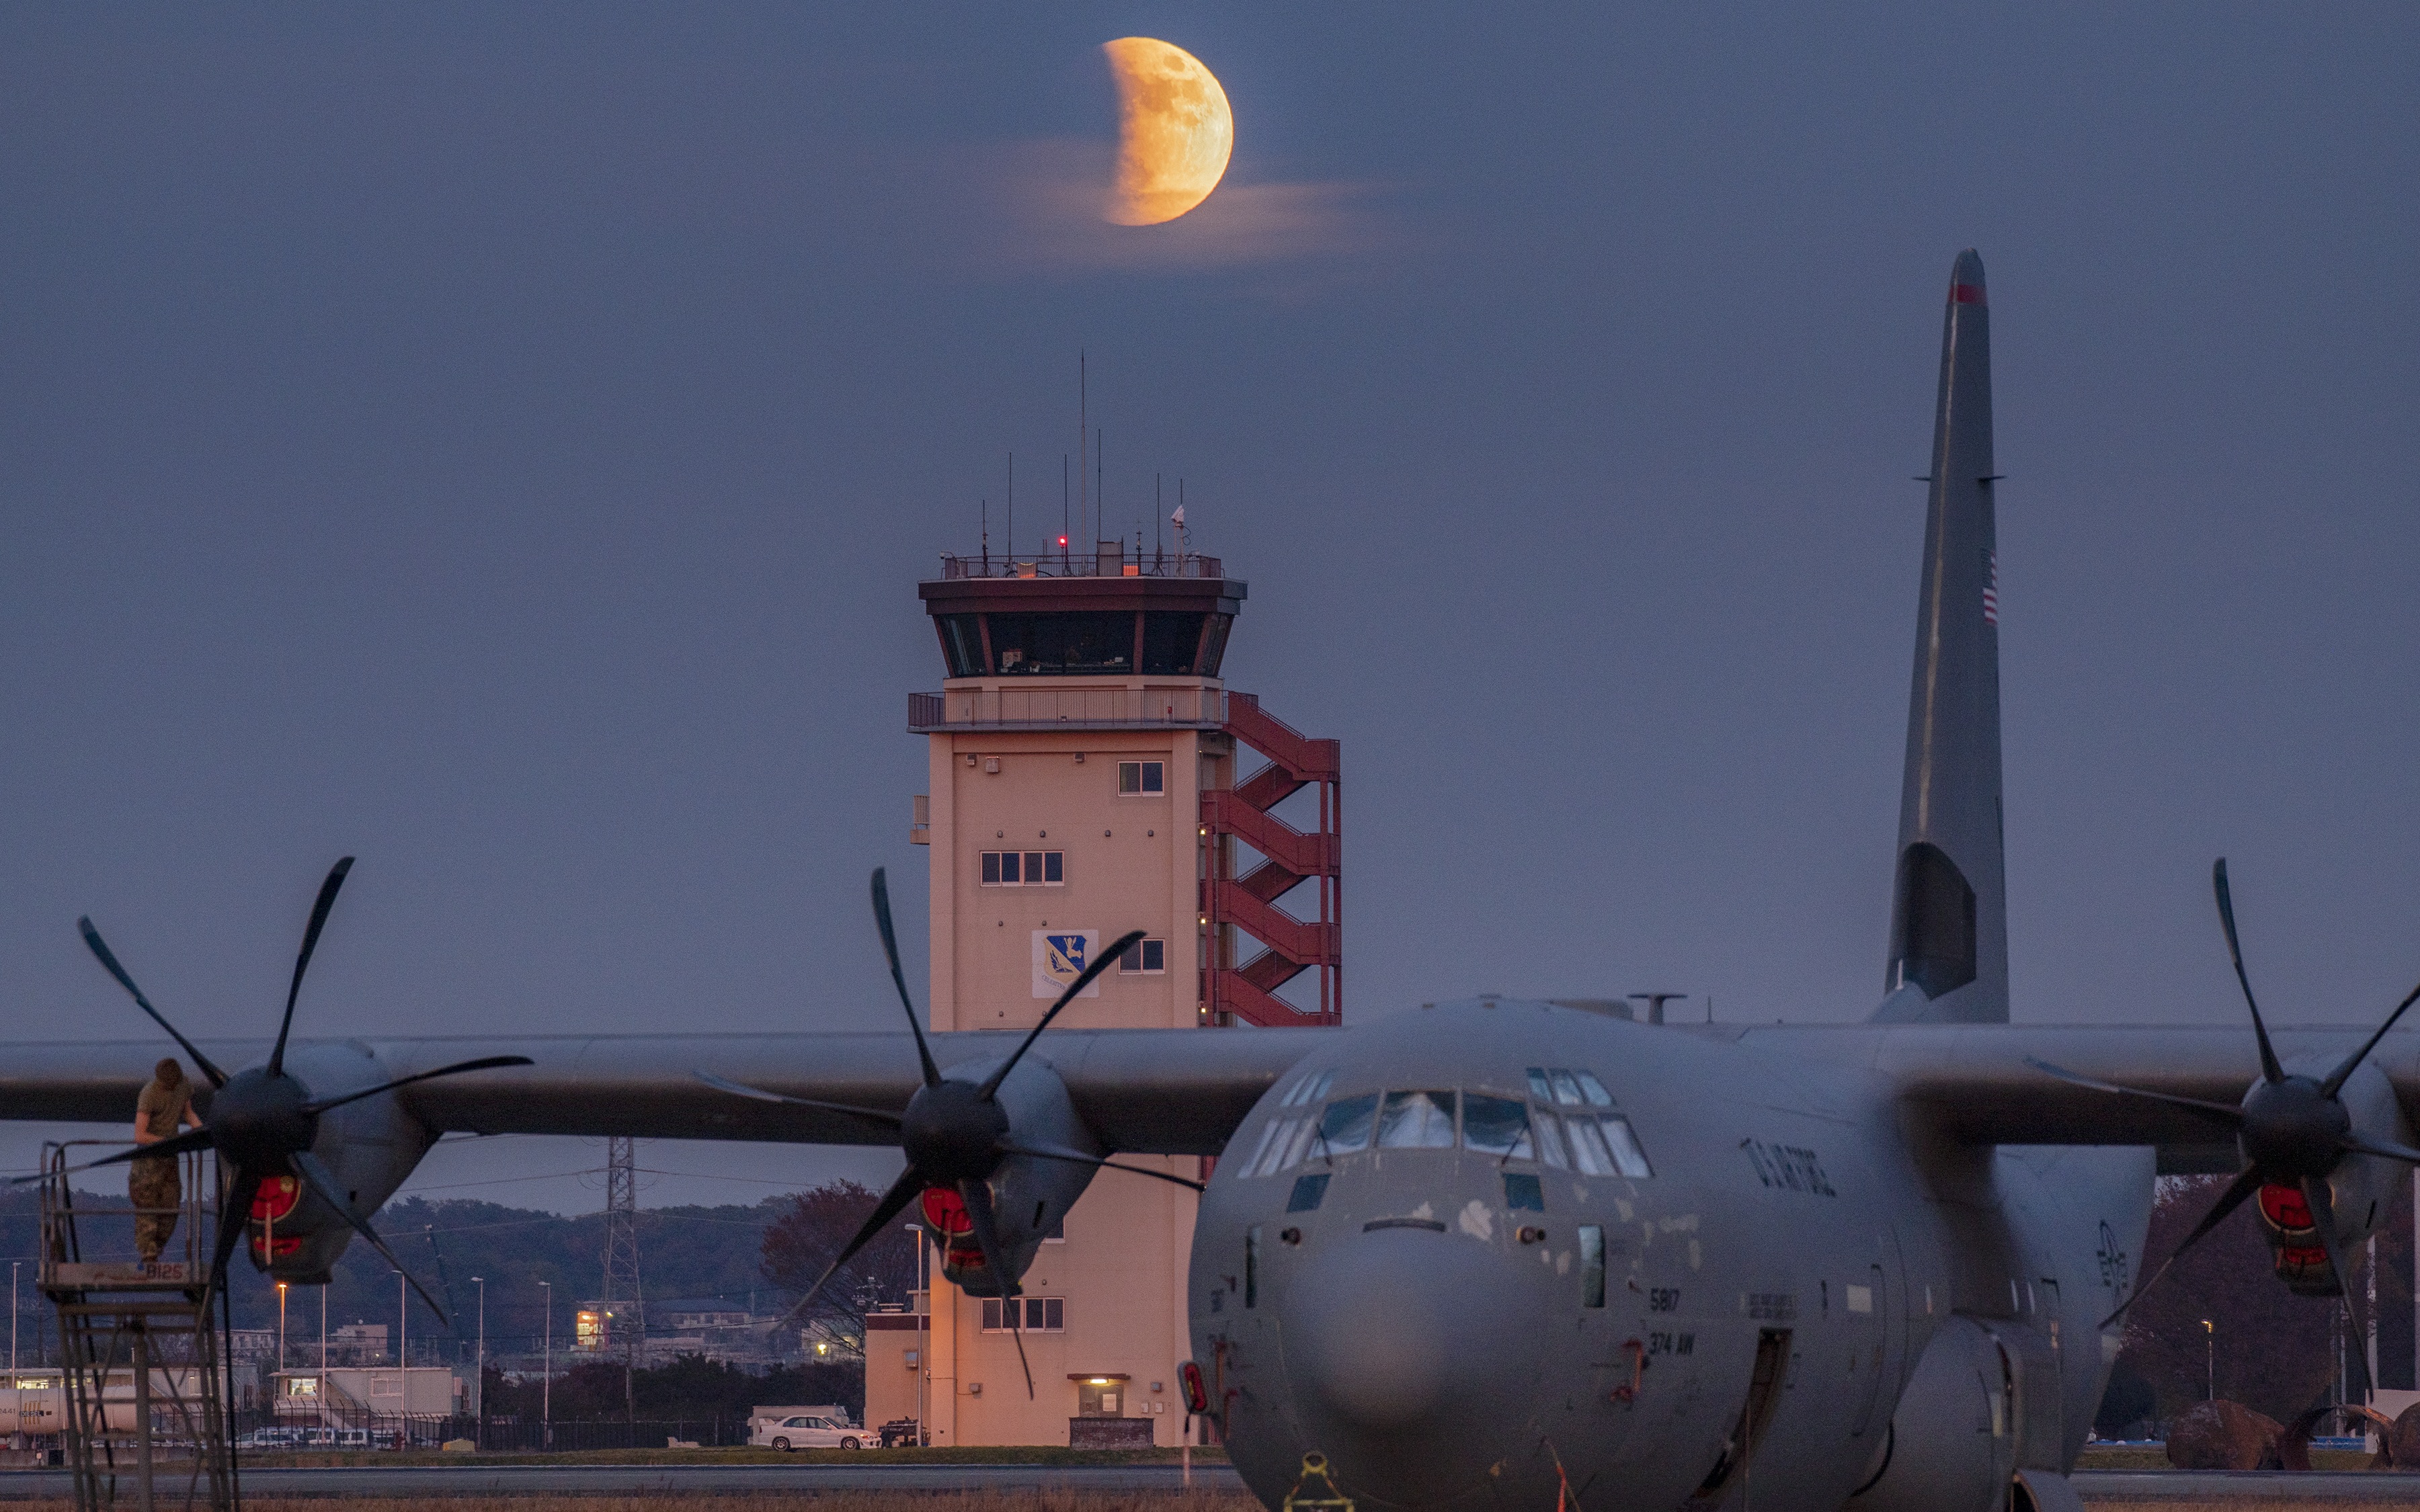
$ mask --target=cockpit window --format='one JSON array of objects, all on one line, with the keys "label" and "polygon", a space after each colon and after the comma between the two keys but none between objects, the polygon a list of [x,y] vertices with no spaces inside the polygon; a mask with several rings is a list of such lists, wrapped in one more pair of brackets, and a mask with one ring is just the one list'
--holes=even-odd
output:
[{"label": "cockpit window", "polygon": [[1318,1125],[1318,1138],[1313,1148],[1316,1152],[1330,1154],[1347,1153],[1369,1149],[1379,1099],[1376,1093],[1329,1103]]},{"label": "cockpit window", "polygon": [[1566,1105],[1577,1105],[1583,1101],[1577,1083],[1570,1072],[1561,1068],[1550,1068],[1548,1074],[1553,1089],[1555,1103]]},{"label": "cockpit window", "polygon": [[1550,1103],[1554,1101],[1552,1090],[1545,1071],[1542,1068],[1532,1067],[1527,1069],[1527,1078],[1532,1098],[1539,1103]]},{"label": "cockpit window", "polygon": [[1599,1116],[1574,1115],[1565,1119],[1574,1163],[1582,1174],[1642,1179],[1652,1176],[1652,1169],[1627,1119],[1618,1115]]},{"label": "cockpit window", "polygon": [[1568,1169],[1570,1165],[1559,1120],[1551,1114],[1541,1113],[1535,1119],[1533,1132],[1539,1151],[1539,1158],[1549,1167],[1559,1170]]},{"label": "cockpit window", "polygon": [[1610,1107],[1614,1105],[1614,1100],[1603,1084],[1590,1072],[1580,1069],[1574,1073],[1586,1102],[1590,1105],[1598,1107]]},{"label": "cockpit window", "polygon": [[1407,1090],[1388,1092],[1378,1129],[1378,1146],[1382,1149],[1450,1149],[1454,1141],[1453,1118],[1455,1093],[1451,1090]]},{"label": "cockpit window", "polygon": [[1280,1105],[1290,1107],[1314,1103],[1323,1097],[1335,1079],[1336,1072],[1332,1069],[1304,1076],[1283,1099]]},{"label": "cockpit window", "polygon": [[1464,1146],[1471,1150],[1514,1158],[1532,1159],[1527,1103],[1516,1100],[1476,1094],[1465,1094],[1463,1103]]}]

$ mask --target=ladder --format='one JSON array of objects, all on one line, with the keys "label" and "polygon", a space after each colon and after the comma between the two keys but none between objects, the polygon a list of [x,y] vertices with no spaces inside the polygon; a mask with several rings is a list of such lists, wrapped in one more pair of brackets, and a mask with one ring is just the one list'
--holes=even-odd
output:
[{"label": "ladder", "polygon": [[74,1165],[119,1145],[73,1140],[44,1145],[39,1287],[57,1311],[66,1390],[65,1437],[77,1512],[237,1511],[237,1494],[216,1332],[206,1305],[208,1259],[221,1196],[218,1160],[208,1151],[179,1155],[182,1200],[174,1211],[178,1227],[157,1262],[144,1263],[134,1252],[134,1222],[151,1210],[77,1203],[67,1173]]}]

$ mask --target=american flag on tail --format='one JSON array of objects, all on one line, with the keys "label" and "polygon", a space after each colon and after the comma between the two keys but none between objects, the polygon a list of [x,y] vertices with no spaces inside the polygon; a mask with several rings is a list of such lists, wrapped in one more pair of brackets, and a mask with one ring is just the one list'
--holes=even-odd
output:
[{"label": "american flag on tail", "polygon": [[1998,607],[1996,565],[1996,552],[1987,548],[1983,553],[1984,584],[1982,594],[1982,612],[1987,624],[1996,626]]}]

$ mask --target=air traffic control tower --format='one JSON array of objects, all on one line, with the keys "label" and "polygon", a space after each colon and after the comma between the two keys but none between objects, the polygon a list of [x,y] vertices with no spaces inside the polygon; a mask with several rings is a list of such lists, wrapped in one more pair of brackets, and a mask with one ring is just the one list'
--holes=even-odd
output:
[{"label": "air traffic control tower", "polygon": [[[909,730],[928,739],[929,793],[916,799],[914,838],[930,846],[931,1024],[938,1031],[1030,1027],[1097,949],[1133,929],[1147,936],[1059,1017],[1064,1026],[1162,1027],[1338,1024],[1342,1019],[1339,745],[1299,733],[1220,681],[1223,657],[1247,590],[1214,556],[1131,550],[1107,540],[1091,555],[948,557],[919,591],[937,632],[947,675],[940,691],[910,694]],[[941,1444],[1179,1443],[1185,1416],[1175,1369],[1189,1354],[1185,1284],[1197,1196],[1167,1182],[1101,1171],[1026,1276],[1022,1317],[1036,1394],[1030,1399],[999,1299],[967,1298],[935,1271],[925,1314],[868,1319],[868,1422],[916,1415]],[[1191,1179],[1204,1175],[1199,1158],[1125,1156]],[[1299,793],[1292,824],[1271,810]]]}]

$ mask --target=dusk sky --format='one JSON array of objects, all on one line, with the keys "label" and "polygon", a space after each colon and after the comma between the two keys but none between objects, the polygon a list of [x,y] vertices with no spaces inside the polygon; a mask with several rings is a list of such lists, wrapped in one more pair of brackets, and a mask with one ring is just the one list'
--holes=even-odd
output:
[{"label": "dusk sky", "polygon": [[[864,901],[867,871],[890,866],[921,1002],[925,857],[907,834],[925,760],[906,703],[943,672],[914,584],[1003,520],[1013,452],[1019,547],[1058,530],[1060,456],[1076,449],[1078,350],[1105,441],[1106,528],[1148,539],[1183,477],[1196,543],[1250,584],[1225,672],[1295,726],[1343,742],[1347,1021],[1474,991],[1597,997],[1667,987],[1728,1019],[1855,1020],[1880,1000],[1942,303],[1957,251],[1981,250],[1993,302],[2012,994],[2023,1022],[2244,1022],[2207,891],[2211,858],[2228,856],[2253,976],[2276,1021],[2374,1023],[2420,975],[2420,14],[2408,5],[1568,9],[1373,6],[615,6],[13,7],[0,13],[0,995],[9,1038],[161,1040],[76,940],[89,912],[160,1007],[194,1036],[271,1034],[310,896],[335,856],[360,856],[302,998],[303,1035],[889,1028],[899,1023]],[[1134,34],[1173,41],[1217,73],[1236,120],[1233,166],[1200,209],[1159,227],[1104,223],[1117,116],[1100,43]],[[892,1156],[654,1142],[645,1201],[742,1201],[835,1173],[885,1177]],[[513,1140],[443,1146],[404,1190],[582,1210],[595,1142]],[[25,1168],[45,1132],[10,1127],[0,1165]]]}]

